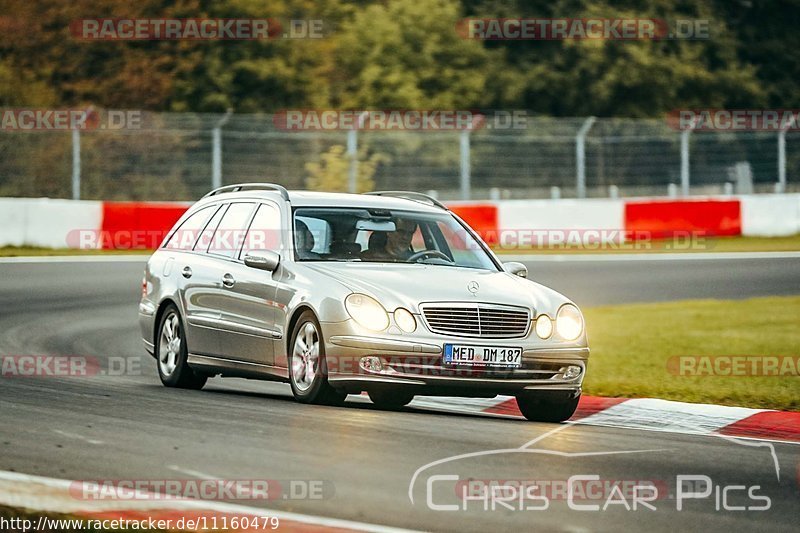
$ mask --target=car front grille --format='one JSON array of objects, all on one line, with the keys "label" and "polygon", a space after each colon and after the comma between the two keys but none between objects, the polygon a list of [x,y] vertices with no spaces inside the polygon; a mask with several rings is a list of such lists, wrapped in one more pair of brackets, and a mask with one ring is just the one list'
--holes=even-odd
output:
[{"label": "car front grille", "polygon": [[420,305],[425,320],[429,329],[433,332],[443,334],[487,338],[513,338],[525,336],[528,332],[530,321],[530,312],[527,308],[484,303],[433,303]]}]

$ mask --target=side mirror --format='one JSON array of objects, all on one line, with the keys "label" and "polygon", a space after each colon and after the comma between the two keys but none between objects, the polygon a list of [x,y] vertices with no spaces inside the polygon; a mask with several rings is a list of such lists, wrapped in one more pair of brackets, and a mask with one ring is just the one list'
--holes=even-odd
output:
[{"label": "side mirror", "polygon": [[523,264],[518,262],[508,262],[503,264],[503,269],[507,272],[522,278],[528,278],[528,271],[527,267]]},{"label": "side mirror", "polygon": [[248,252],[244,259],[245,265],[249,267],[272,272],[276,270],[280,262],[280,254],[266,250],[262,250],[260,251],[256,251]]}]

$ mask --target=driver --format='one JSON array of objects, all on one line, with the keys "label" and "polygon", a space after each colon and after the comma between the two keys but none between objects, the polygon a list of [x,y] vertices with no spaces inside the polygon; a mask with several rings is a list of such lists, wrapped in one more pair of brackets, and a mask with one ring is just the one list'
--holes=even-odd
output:
[{"label": "driver", "polygon": [[[366,259],[377,259],[382,260],[405,261],[414,253],[410,246],[414,234],[417,228],[417,223],[412,220],[399,218],[395,222],[395,231],[384,234],[386,237],[384,246],[371,246],[364,252],[363,257]],[[374,240],[371,235],[370,244],[378,244],[380,239],[376,237]]]}]

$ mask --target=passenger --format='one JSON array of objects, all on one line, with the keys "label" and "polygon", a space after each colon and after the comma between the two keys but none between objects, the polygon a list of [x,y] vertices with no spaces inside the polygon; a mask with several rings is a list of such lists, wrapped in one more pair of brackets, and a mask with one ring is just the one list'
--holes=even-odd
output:
[{"label": "passenger", "polygon": [[312,233],[305,222],[296,219],[295,226],[295,246],[297,255],[300,260],[312,260],[321,258],[319,254],[312,251],[315,245],[315,240]]}]

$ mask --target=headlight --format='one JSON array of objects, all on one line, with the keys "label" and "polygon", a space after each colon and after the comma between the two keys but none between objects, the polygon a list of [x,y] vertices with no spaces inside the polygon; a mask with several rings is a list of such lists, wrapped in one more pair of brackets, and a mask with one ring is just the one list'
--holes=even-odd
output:
[{"label": "headlight", "polygon": [[405,309],[401,307],[394,311],[394,317],[395,321],[402,331],[409,333],[415,331],[416,327],[416,321],[412,313]]},{"label": "headlight", "polygon": [[582,334],[584,325],[582,316],[578,308],[573,305],[569,304],[561,307],[557,314],[556,323],[556,330],[559,336],[565,340],[572,341],[577,339]]},{"label": "headlight", "polygon": [[535,325],[535,329],[537,336],[543,339],[548,339],[552,335],[553,329],[552,319],[548,315],[544,314],[539,316],[536,320]]},{"label": "headlight", "polygon": [[345,300],[345,307],[347,311],[354,320],[362,326],[373,331],[381,331],[385,329],[389,326],[389,318],[387,313],[383,306],[373,298],[364,294],[352,293]]}]

